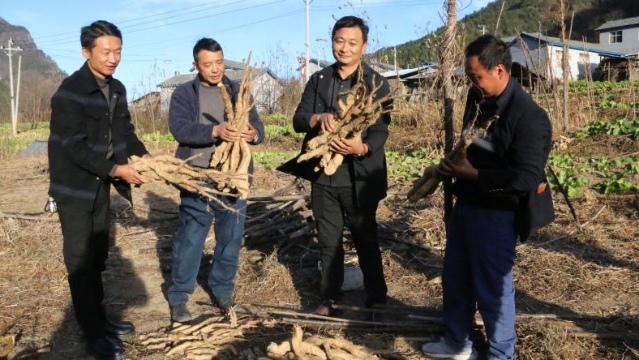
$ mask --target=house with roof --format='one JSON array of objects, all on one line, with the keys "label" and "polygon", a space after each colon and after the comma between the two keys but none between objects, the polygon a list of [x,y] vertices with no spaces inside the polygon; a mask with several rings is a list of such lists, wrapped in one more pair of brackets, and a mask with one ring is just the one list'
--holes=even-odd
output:
[{"label": "house with roof", "polygon": [[400,93],[408,96],[408,101],[418,101],[425,97],[424,88],[432,86],[437,76],[439,69],[439,65],[428,61],[423,61],[419,66],[406,69],[393,69],[379,73],[389,81],[391,88],[396,89],[400,89]]},{"label": "house with roof", "polygon": [[599,43],[607,49],[616,52],[623,53],[626,55],[637,55],[639,52],[639,17],[633,17],[624,19],[609,21],[595,29],[599,34]]},{"label": "house with roof", "polygon": [[595,29],[599,34],[599,41],[602,46],[615,52],[619,52],[621,55],[611,55],[603,56],[599,66],[595,74],[595,80],[606,80],[610,81],[631,80],[639,79],[639,17],[629,18],[609,21]]},{"label": "house with roof", "polygon": [[[279,111],[279,100],[283,91],[283,85],[277,76],[269,68],[251,68],[253,84],[252,93],[258,113],[272,113]],[[158,85],[160,89],[160,107],[162,112],[168,112],[171,96],[176,87],[182,84],[193,80],[197,75],[196,69],[191,68],[189,74],[181,74],[177,73],[172,77],[167,79]],[[231,79],[240,82],[244,74],[244,67],[242,62],[225,59],[225,75]]]},{"label": "house with roof", "polygon": [[[564,50],[562,41],[558,38],[552,37],[538,33],[530,33],[522,32],[519,36],[502,39],[509,45],[511,51],[513,64],[526,69],[536,75],[538,79],[559,80],[563,78],[563,68],[562,63]],[[584,41],[578,41],[568,40],[569,76],[570,80],[591,79],[595,70],[598,66],[602,56],[619,56],[623,54],[608,49],[599,44],[588,43]]]},{"label": "house with roof", "polygon": [[[330,61],[312,58],[310,58],[309,61],[309,73],[308,71],[309,76],[318,71],[333,64],[335,61]],[[298,57],[297,60],[299,64],[298,68],[296,70],[299,74],[299,78],[302,82],[305,74],[306,62],[304,57]]]}]

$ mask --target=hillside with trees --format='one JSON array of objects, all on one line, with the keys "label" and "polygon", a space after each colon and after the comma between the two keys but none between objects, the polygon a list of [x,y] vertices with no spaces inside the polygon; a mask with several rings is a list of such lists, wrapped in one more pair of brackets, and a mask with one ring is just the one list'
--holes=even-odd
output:
[{"label": "hillside with trees", "polygon": [[[38,48],[27,29],[21,26],[13,26],[0,17],[0,45],[7,47],[9,39],[13,39],[13,47],[20,47],[22,51],[14,53],[12,59],[14,83],[14,90],[17,84],[18,68],[19,57],[21,56],[20,96],[19,119],[26,121],[44,121],[48,119],[48,111],[50,98],[62,79],[67,76],[57,65],[54,61]],[[0,65],[0,122],[10,122],[10,81],[9,62],[7,54],[2,51]]]},{"label": "hillside with trees", "polygon": [[[480,10],[466,16],[458,23],[458,43],[461,48],[482,33],[482,28],[485,32],[497,34],[502,37],[514,36],[520,32],[540,32],[549,36],[559,37],[561,20],[558,0],[496,0]],[[570,29],[571,19],[573,18],[570,39],[598,43],[598,35],[594,30],[607,21],[639,16],[639,1],[617,0],[568,0],[567,16],[563,20],[566,24],[566,29]],[[424,61],[438,62],[437,47],[444,28],[439,28],[421,38],[393,47],[380,49],[374,56],[384,63],[393,63],[395,49],[399,68],[408,68],[415,67]]]}]

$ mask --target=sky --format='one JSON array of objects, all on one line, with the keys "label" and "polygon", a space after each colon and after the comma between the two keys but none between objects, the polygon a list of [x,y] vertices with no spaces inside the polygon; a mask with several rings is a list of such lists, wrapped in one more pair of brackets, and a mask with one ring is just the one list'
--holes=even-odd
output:
[{"label": "sky", "polygon": [[[197,0],[114,0],[106,1],[84,0],[23,0],[17,1],[1,0],[4,5],[0,11],[0,16],[12,25],[26,27],[38,48],[53,59],[62,70],[70,75],[84,63],[79,40],[80,28],[96,20],[107,20],[119,27],[123,35],[122,59],[114,76],[124,83],[131,99],[156,90],[159,83],[177,73],[186,74],[192,67],[192,48],[196,41],[203,37],[213,38],[221,44],[226,59],[243,62],[251,52],[251,64],[267,66],[280,77],[286,78],[297,75],[297,58],[306,56],[306,2],[309,1],[309,57],[332,61],[330,42],[330,31],[336,19],[346,15],[355,15],[364,18],[370,27],[368,53],[384,47],[397,45],[420,38],[443,24],[445,0]],[[458,18],[485,7],[491,0],[458,0]]]}]

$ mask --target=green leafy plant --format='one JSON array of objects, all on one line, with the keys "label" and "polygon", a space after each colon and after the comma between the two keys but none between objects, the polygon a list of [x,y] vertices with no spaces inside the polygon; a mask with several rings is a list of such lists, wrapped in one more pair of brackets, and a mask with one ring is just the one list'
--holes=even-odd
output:
[{"label": "green leafy plant", "polygon": [[555,190],[559,188],[559,183],[567,193],[569,197],[577,197],[581,195],[583,188],[588,182],[586,178],[578,176],[575,172],[575,162],[569,153],[562,153],[560,154],[551,154],[549,157],[548,164],[555,170],[556,180],[552,177],[548,178],[551,188]]},{"label": "green leafy plant", "polygon": [[261,151],[257,152],[253,152],[252,155],[254,161],[267,167],[273,169],[287,161],[296,156],[298,152],[294,151]]},{"label": "green leafy plant", "polygon": [[633,139],[639,138],[639,119],[632,119],[622,118],[611,121],[598,120],[591,123],[584,127],[581,131],[577,133],[577,137],[589,137],[598,134],[606,134],[618,136],[623,135],[628,135]]}]

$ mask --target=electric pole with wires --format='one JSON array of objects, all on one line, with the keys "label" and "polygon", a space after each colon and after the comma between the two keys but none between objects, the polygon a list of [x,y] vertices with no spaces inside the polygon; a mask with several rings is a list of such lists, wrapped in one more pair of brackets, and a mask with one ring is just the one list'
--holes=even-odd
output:
[{"label": "electric pole with wires", "polygon": [[18,67],[18,76],[16,94],[14,98],[13,72],[12,63],[12,56],[17,52],[23,51],[19,46],[13,47],[13,43],[12,39],[8,39],[8,47],[0,46],[0,50],[2,50],[8,55],[9,59],[10,88],[10,98],[12,129],[12,134],[14,137],[17,136],[17,120],[20,80],[21,56],[19,56]]}]

